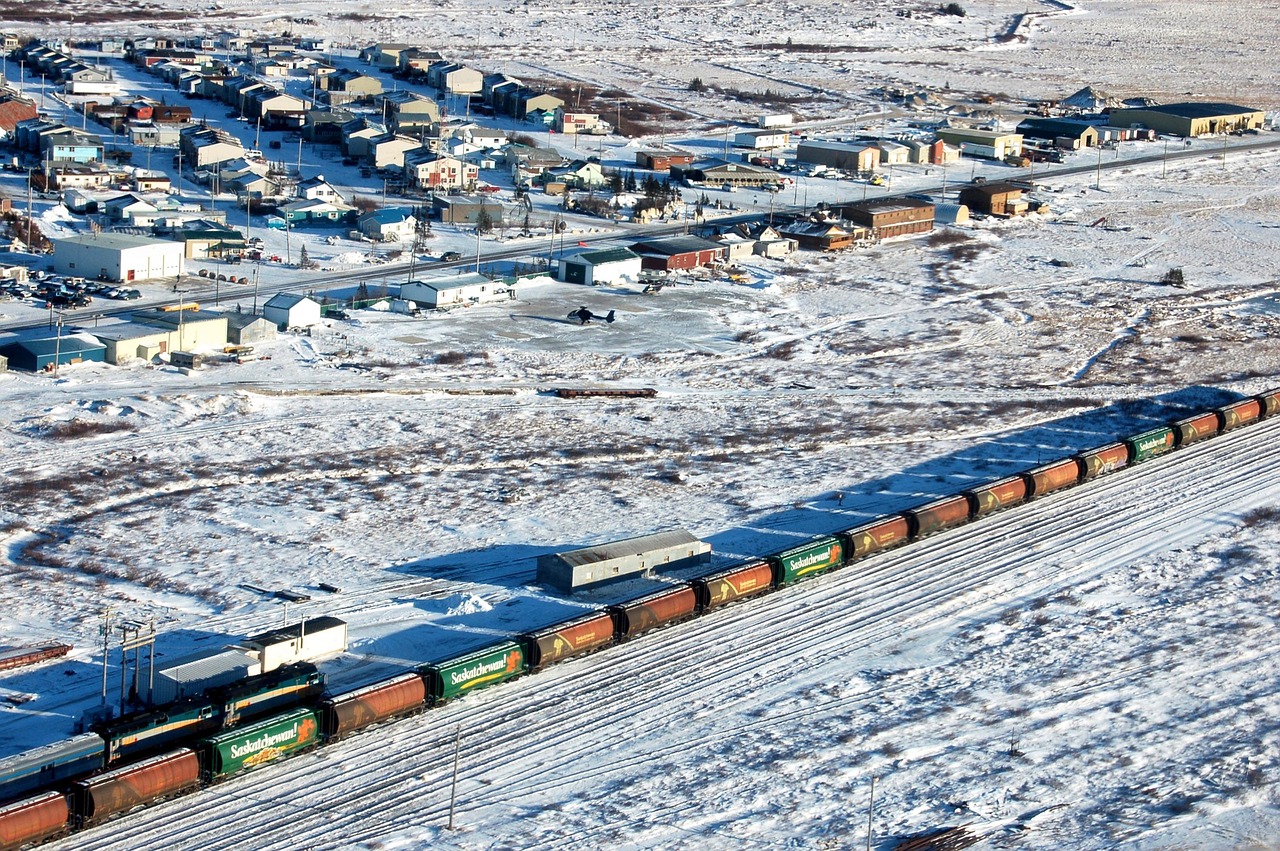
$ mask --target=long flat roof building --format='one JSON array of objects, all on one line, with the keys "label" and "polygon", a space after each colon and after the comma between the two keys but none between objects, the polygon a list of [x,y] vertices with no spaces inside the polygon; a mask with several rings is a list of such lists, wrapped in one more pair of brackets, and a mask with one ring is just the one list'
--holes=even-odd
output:
[{"label": "long flat roof building", "polygon": [[538,581],[566,592],[592,587],[609,582],[647,574],[659,567],[671,567],[710,561],[711,546],[681,528],[620,541],[593,545],[570,551],[540,556],[537,565]]}]

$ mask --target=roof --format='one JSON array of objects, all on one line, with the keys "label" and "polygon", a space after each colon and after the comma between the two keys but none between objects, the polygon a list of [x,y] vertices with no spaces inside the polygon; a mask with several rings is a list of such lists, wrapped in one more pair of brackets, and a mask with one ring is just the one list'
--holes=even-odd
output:
[{"label": "roof", "polygon": [[252,669],[260,664],[258,659],[241,650],[229,649],[218,653],[185,661],[157,670],[157,674],[179,682],[197,682],[241,669]]},{"label": "roof", "polygon": [[132,315],[134,321],[146,324],[176,328],[180,325],[188,325],[199,323],[220,321],[225,319],[224,314],[218,312],[206,310],[176,310],[168,311],[156,309],[134,311]]},{"label": "roof", "polygon": [[1017,131],[1026,135],[1034,133],[1047,133],[1055,136],[1079,136],[1093,125],[1086,122],[1045,118],[1029,118],[1024,120],[1017,125]]},{"label": "roof", "polygon": [[374,222],[381,225],[396,224],[406,221],[413,216],[410,210],[402,208],[387,208],[363,214],[360,218],[360,223]]},{"label": "roof", "polygon": [[637,243],[631,248],[640,253],[673,255],[712,250],[717,251],[722,251],[724,247],[719,244],[699,237],[687,236],[681,236],[664,239],[649,240]]},{"label": "roof", "polygon": [[887,212],[910,209],[934,208],[934,203],[927,201],[902,197],[892,197],[888,198],[876,199],[845,205],[844,210],[858,210],[870,212]]},{"label": "roof", "polygon": [[105,351],[105,346],[95,338],[85,333],[62,334],[60,340],[57,336],[28,339],[20,339],[0,343],[0,350],[22,349],[36,356],[59,354],[64,355],[71,353],[94,351]]},{"label": "roof", "polygon": [[625,247],[583,252],[569,259],[585,262],[594,266],[634,259],[639,259],[639,255]]},{"label": "roof", "polygon": [[234,330],[239,330],[258,322],[268,323],[274,325],[267,320],[262,315],[254,313],[232,312],[225,314],[227,319],[229,329]]},{"label": "roof", "polygon": [[319,303],[302,294],[287,293],[281,292],[273,296],[265,303],[265,307],[283,309],[289,309],[305,301],[310,302],[319,307]]},{"label": "roof", "polygon": [[471,272],[450,277],[424,281],[412,281],[404,286],[416,285],[425,287],[438,292],[475,286],[484,286],[496,284],[494,280],[482,274]]},{"label": "roof", "polygon": [[118,233],[107,233],[102,233],[53,239],[55,247],[62,244],[85,246],[96,246],[109,249],[120,250],[142,247],[155,246],[178,246],[180,251],[182,244],[171,240],[152,237]]},{"label": "roof", "polygon": [[100,340],[108,340],[117,342],[145,337],[161,336],[169,333],[168,329],[160,328],[156,326],[133,321],[110,324],[93,329],[93,335]]},{"label": "roof", "polygon": [[613,542],[595,545],[556,554],[554,555],[569,565],[583,565],[641,554],[645,552],[685,546],[701,542],[693,535],[682,528]]},{"label": "roof", "polygon": [[968,185],[962,188],[961,192],[973,193],[988,196],[1013,192],[1021,193],[1025,189],[1010,182],[988,182],[988,183]]},{"label": "roof", "polygon": [[346,626],[346,622],[338,618],[327,616],[320,616],[246,638],[245,643],[249,645],[257,645],[264,646],[285,643],[301,637],[304,633],[309,634],[325,630]]},{"label": "roof", "polygon": [[1258,109],[1220,102],[1184,102],[1143,107],[1147,111],[1154,112],[1192,119],[1262,112]]}]

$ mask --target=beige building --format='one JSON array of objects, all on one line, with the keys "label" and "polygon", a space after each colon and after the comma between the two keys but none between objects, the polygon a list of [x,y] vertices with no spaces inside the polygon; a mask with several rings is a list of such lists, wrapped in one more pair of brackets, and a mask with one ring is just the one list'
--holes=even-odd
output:
[{"label": "beige building", "polygon": [[1022,151],[1023,138],[1020,134],[1003,132],[962,128],[942,128],[937,131],[937,138],[947,144],[958,147],[962,154],[974,157],[1002,160],[1011,155],[1020,155]]},{"label": "beige building", "polygon": [[1158,132],[1188,137],[1234,132],[1262,128],[1266,114],[1261,110],[1220,102],[1199,103],[1189,102],[1138,108],[1125,108],[1113,109],[1109,119],[1112,126],[1129,127],[1140,125]]}]

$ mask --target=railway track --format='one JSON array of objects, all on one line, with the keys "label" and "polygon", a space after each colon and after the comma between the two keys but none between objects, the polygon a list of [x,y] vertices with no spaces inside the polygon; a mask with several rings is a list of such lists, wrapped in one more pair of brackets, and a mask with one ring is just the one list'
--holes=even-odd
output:
[{"label": "railway track", "polygon": [[[1204,535],[1228,505],[1234,510],[1277,499],[1280,489],[1261,474],[1280,468],[1280,421],[1272,420],[1221,437],[856,564],[827,577],[729,608],[394,724],[199,793],[196,799],[159,805],[118,824],[78,835],[78,848],[219,848],[214,827],[232,828],[228,835],[254,835],[260,848],[348,848],[353,836],[373,843],[380,835],[443,823],[447,808],[452,730],[466,728],[462,820],[483,827],[485,814],[544,799],[569,786],[621,787],[647,764],[694,754],[713,759],[720,739],[711,733],[718,719],[731,719],[733,735],[761,733],[812,719],[873,710],[876,692],[834,696],[820,706],[776,711],[759,700],[780,682],[805,681],[816,687],[849,673],[841,659],[870,658],[900,637],[971,610],[1001,606],[1001,601],[1052,592],[1096,576],[1106,560],[1137,558]],[[612,755],[624,741],[643,741],[663,731],[653,726],[665,706],[698,705],[686,734],[666,735],[661,746]],[[574,834],[579,847],[594,847],[608,836]],[[525,847],[564,847],[564,836],[555,841],[532,839]],[[692,802],[675,802],[672,815],[696,811]],[[1123,676],[1141,676],[1144,668],[1131,666]],[[298,790],[303,800],[273,790]],[[1199,524],[1184,522],[1187,517],[1211,518]]]}]

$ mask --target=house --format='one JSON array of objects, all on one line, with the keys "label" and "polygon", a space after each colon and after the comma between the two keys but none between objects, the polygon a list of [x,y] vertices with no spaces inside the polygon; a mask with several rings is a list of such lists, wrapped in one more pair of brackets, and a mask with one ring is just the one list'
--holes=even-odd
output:
[{"label": "house", "polygon": [[452,224],[474,224],[478,222],[482,214],[487,215],[492,225],[499,226],[503,223],[504,209],[500,202],[480,195],[439,195],[434,197],[432,203],[433,211],[441,222]]},{"label": "house", "polygon": [[917,199],[895,197],[872,200],[840,207],[840,214],[849,221],[871,231],[873,237],[882,239],[908,234],[932,231],[934,224],[934,206],[931,202]]},{"label": "house", "polygon": [[86,333],[73,333],[26,339],[0,338],[0,358],[7,359],[8,369],[20,369],[35,372],[51,369],[56,365],[62,366],[86,362],[105,362],[106,347],[94,337]]},{"label": "house", "polygon": [[795,160],[797,164],[817,165],[857,174],[867,174],[875,171],[880,161],[880,149],[870,145],[816,140],[807,140],[799,143],[796,149]]},{"label": "house", "polygon": [[1002,160],[1009,156],[1022,155],[1022,136],[1017,133],[949,127],[937,129],[936,134],[938,140],[959,147],[962,154],[980,158]]},{"label": "house", "polygon": [[371,140],[385,137],[387,130],[385,126],[372,121],[365,117],[361,116],[349,120],[341,126],[341,146],[343,151],[347,156],[359,158],[368,158],[371,152]]},{"label": "house", "polygon": [[276,325],[280,330],[310,327],[321,323],[321,307],[320,303],[304,295],[281,292],[271,297],[263,307],[263,315],[266,320]]},{"label": "house", "polygon": [[172,180],[168,175],[162,172],[146,171],[135,171],[131,180],[132,188],[138,192],[169,192],[172,187]]},{"label": "house", "polygon": [[801,249],[829,252],[841,250],[853,247],[857,238],[862,235],[831,222],[819,222],[802,220],[777,228],[781,235],[795,240]]},{"label": "house", "polygon": [[38,111],[34,102],[8,93],[3,93],[0,97],[0,135],[12,135],[19,122],[37,119]]},{"label": "house", "polygon": [[308,141],[322,144],[342,146],[343,142],[342,127],[353,119],[353,113],[341,110],[312,109],[307,112],[306,123],[302,130],[302,136]]},{"label": "house", "polygon": [[33,185],[39,186],[39,178],[44,178],[46,191],[58,191],[75,188],[81,189],[106,187],[111,181],[111,172],[99,162],[88,164],[63,164],[50,167],[43,172],[33,176]]},{"label": "house", "polygon": [[181,243],[185,246],[184,257],[192,259],[219,258],[242,255],[246,246],[246,240],[242,232],[221,222],[199,219],[193,219],[173,222],[157,230],[158,234]]},{"label": "house", "polygon": [[613,129],[608,123],[601,120],[597,113],[572,112],[566,111],[562,106],[554,109],[553,126],[556,132],[571,135],[583,134],[592,135],[606,135]]},{"label": "house", "polygon": [[582,160],[576,160],[566,165],[551,168],[543,172],[541,179],[543,183],[558,182],[563,183],[567,188],[586,189],[602,187],[608,182],[599,163]]},{"label": "house", "polygon": [[612,248],[600,250],[586,251],[559,261],[558,279],[562,281],[588,285],[608,284],[613,285],[636,283],[639,279],[643,263],[641,256],[628,248]]},{"label": "house", "polygon": [[734,146],[757,150],[767,150],[786,147],[790,144],[790,132],[784,129],[773,128],[742,131],[734,134]]},{"label": "house", "polygon": [[397,43],[384,43],[372,45],[361,50],[360,56],[361,60],[374,65],[383,70],[390,71],[399,67],[401,54],[406,51],[418,49],[413,45]]},{"label": "house", "polygon": [[439,123],[441,118],[439,105],[434,101],[405,90],[398,90],[383,95],[378,99],[376,104],[382,111],[392,129],[397,133],[417,135],[419,131]]},{"label": "house", "polygon": [[480,71],[455,63],[442,60],[431,64],[427,70],[427,83],[442,93],[457,94],[478,94],[482,92],[484,75]]},{"label": "house", "polygon": [[427,281],[411,281],[401,286],[400,298],[435,309],[469,306],[514,298],[514,291],[501,281],[495,281],[477,273],[466,273],[450,277]]},{"label": "house", "polygon": [[670,271],[685,270],[714,264],[722,260],[727,252],[724,246],[702,238],[689,236],[649,240],[633,244],[630,249],[642,258],[642,268]]},{"label": "house", "polygon": [[424,77],[432,64],[442,61],[443,57],[438,51],[419,48],[411,48],[400,51],[397,67],[397,71],[404,74],[412,79],[420,79]]},{"label": "house", "polygon": [[438,153],[420,147],[404,153],[403,164],[405,173],[411,184],[422,188],[435,190],[462,189],[473,187],[478,179],[479,168],[475,165],[458,159],[447,154]]},{"label": "house", "polygon": [[332,201],[317,199],[299,199],[288,203],[279,208],[289,227],[297,227],[311,225],[341,225],[355,220],[358,215],[357,209],[338,200]]},{"label": "house", "polygon": [[343,196],[329,183],[325,179],[323,173],[307,179],[298,183],[296,190],[296,196],[301,199],[330,201],[340,203],[344,202]]},{"label": "house", "polygon": [[385,133],[368,139],[368,158],[375,168],[384,168],[391,167],[404,168],[404,159],[406,152],[421,149],[421,143],[415,139],[390,133]]},{"label": "house", "polygon": [[969,184],[961,189],[958,201],[971,211],[996,216],[1012,216],[1026,214],[1028,207],[1028,202],[1022,199],[1023,188],[1007,182]]},{"label": "house", "polygon": [[205,126],[194,125],[181,131],[179,145],[180,150],[187,163],[194,169],[203,168],[243,158],[245,152],[239,140],[229,133]]},{"label": "house", "polygon": [[710,160],[686,165],[671,164],[670,173],[672,180],[682,181],[689,185],[698,185],[742,187],[758,187],[776,185],[780,183],[780,175],[770,169],[746,163],[738,163],[719,160]]},{"label": "house", "polygon": [[244,98],[242,109],[248,118],[260,118],[262,127],[270,129],[301,129],[305,123],[308,107],[307,103],[301,99],[267,87],[263,87]]},{"label": "house", "polygon": [[365,213],[357,218],[356,229],[366,237],[376,241],[389,242],[412,242],[416,230],[418,221],[408,208],[386,208]]},{"label": "house", "polygon": [[695,161],[695,155],[689,152],[672,148],[665,148],[661,149],[644,149],[637,152],[635,157],[636,167],[661,172],[668,172],[672,165],[690,165]]},{"label": "house", "polygon": [[787,237],[771,226],[765,225],[751,232],[755,239],[754,254],[771,259],[780,259],[792,255],[798,248],[798,242],[793,238]]},{"label": "house", "polygon": [[730,264],[753,256],[756,240],[750,237],[732,231],[714,237],[715,241],[725,246],[726,250],[725,258]]},{"label": "house", "polygon": [[1220,102],[1182,102],[1169,104],[1145,106],[1138,108],[1117,108],[1111,110],[1110,119],[1113,125],[1123,127],[1138,125],[1160,132],[1186,137],[1190,137],[1259,129],[1265,124],[1265,113],[1255,108]]},{"label": "house", "polygon": [[184,246],[179,242],[126,234],[100,233],[54,239],[54,267],[58,274],[117,282],[126,282],[172,278],[176,280],[184,271]]},{"label": "house", "polygon": [[332,74],[319,78],[319,87],[326,92],[326,100],[332,106],[340,106],[355,102],[370,100],[383,93],[383,87],[379,78],[353,70],[339,70]]}]

